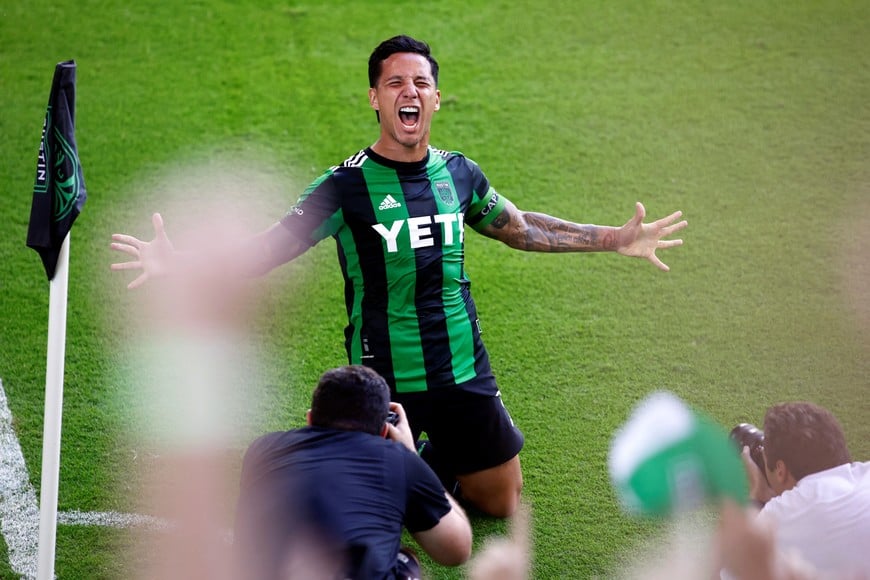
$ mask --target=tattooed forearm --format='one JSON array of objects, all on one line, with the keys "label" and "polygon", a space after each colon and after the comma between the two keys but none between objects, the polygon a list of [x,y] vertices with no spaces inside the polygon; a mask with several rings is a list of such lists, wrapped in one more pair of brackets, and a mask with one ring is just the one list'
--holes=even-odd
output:
[{"label": "tattooed forearm", "polygon": [[521,211],[508,202],[504,210],[482,231],[485,235],[499,240],[514,248],[527,251],[548,252],[585,252],[617,250],[619,246],[619,228],[603,226],[578,224],[570,222],[541,213]]},{"label": "tattooed forearm", "polygon": [[537,213],[526,213],[523,215],[526,227],[517,232],[522,234],[516,247],[530,251],[557,252],[595,251],[614,250],[617,246],[618,240],[617,236],[618,232],[617,228],[572,223],[548,215]]}]

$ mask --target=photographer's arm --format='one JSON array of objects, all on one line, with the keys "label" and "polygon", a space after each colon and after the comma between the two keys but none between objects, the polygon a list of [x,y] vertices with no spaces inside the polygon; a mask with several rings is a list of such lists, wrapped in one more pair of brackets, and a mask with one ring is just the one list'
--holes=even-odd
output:
[{"label": "photographer's arm", "polygon": [[472,530],[467,516],[462,508],[450,494],[444,493],[451,506],[451,510],[441,518],[437,524],[428,530],[411,533],[415,540],[434,561],[444,566],[456,566],[465,563],[471,555],[472,543]]}]

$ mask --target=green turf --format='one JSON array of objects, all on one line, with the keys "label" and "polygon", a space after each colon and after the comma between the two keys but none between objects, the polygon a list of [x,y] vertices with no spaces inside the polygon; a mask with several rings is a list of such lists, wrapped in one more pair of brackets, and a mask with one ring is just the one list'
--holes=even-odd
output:
[{"label": "green turf", "polygon": [[[0,249],[0,373],[34,486],[39,487],[48,290],[38,257],[24,245],[39,134],[55,62],[71,58],[78,62],[77,138],[90,198],[73,231],[60,498],[60,510],[132,510],[129,481],[134,447],[126,438],[128,410],[119,396],[130,312],[141,297],[124,292],[125,276],[108,273],[110,233],[149,234],[149,212],[161,209],[164,172],[211,160],[219,166],[263,170],[281,197],[268,199],[261,228],[280,216],[307,182],[375,139],[376,125],[366,99],[366,62],[371,49],[385,37],[402,31],[429,40],[441,65],[442,109],[435,118],[432,143],[461,151],[479,162],[495,186],[519,206],[584,222],[622,224],[640,199],[654,218],[681,208],[689,222],[684,247],[661,254],[671,273],[613,255],[521,254],[471,233],[467,237],[467,263],[493,364],[506,402],[528,440],[522,456],[535,545],[534,577],[612,577],[623,564],[625,551],[654,532],[656,526],[621,515],[604,467],[610,437],[643,394],[669,388],[724,425],[761,420],[765,406],[780,400],[809,399],[829,407],[842,419],[856,459],[870,458],[869,362],[867,279],[858,284],[859,311],[847,291],[867,257],[847,260],[867,247],[868,194],[870,147],[870,5],[859,0],[776,2],[457,2],[414,4],[387,2],[288,3],[260,1],[139,2],[34,0],[0,5],[0,200],[0,217],[7,224]],[[255,318],[266,349],[264,374],[274,395],[263,429],[299,424],[310,387],[324,368],[342,363],[342,291],[331,242],[263,280],[264,306]],[[113,548],[113,531],[59,527],[57,573],[60,578],[123,578],[130,572]],[[476,540],[504,531],[503,522],[475,519]],[[461,572],[426,566],[432,578],[457,578]],[[11,576],[4,547],[0,547],[0,577]]]}]

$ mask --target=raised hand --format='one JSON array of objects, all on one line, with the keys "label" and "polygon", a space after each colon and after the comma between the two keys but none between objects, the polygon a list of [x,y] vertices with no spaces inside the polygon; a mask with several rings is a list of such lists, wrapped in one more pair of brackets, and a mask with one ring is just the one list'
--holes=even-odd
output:
[{"label": "raised hand", "polygon": [[682,212],[678,211],[651,223],[642,223],[645,216],[645,209],[642,203],[637,202],[635,215],[624,225],[619,229],[617,250],[620,254],[633,257],[645,258],[663,271],[669,271],[669,267],[660,260],[656,254],[656,250],[665,249],[682,245],[683,239],[667,240],[661,239],[679,231],[687,226],[687,220],[673,223],[682,216]]},{"label": "raised hand", "polygon": [[111,264],[111,270],[141,270],[140,275],[127,285],[127,289],[134,289],[140,286],[150,279],[165,276],[169,270],[174,252],[174,248],[166,235],[162,218],[158,212],[152,215],[152,222],[155,234],[154,239],[149,242],[124,234],[113,234],[110,247],[114,250],[128,254],[135,259],[128,261]]}]

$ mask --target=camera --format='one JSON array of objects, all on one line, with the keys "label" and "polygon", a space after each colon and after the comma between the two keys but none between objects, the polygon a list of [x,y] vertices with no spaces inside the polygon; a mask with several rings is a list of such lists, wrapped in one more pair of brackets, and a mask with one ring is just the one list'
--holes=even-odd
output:
[{"label": "camera", "polygon": [[749,423],[742,423],[734,427],[730,433],[730,439],[738,446],[739,451],[745,446],[749,447],[750,456],[753,461],[759,468],[766,479],[765,461],[763,455],[764,432],[753,425]]},{"label": "camera", "polygon": [[396,426],[399,422],[400,418],[398,414],[397,413],[393,411],[389,411],[386,420],[386,422],[394,426]]}]

